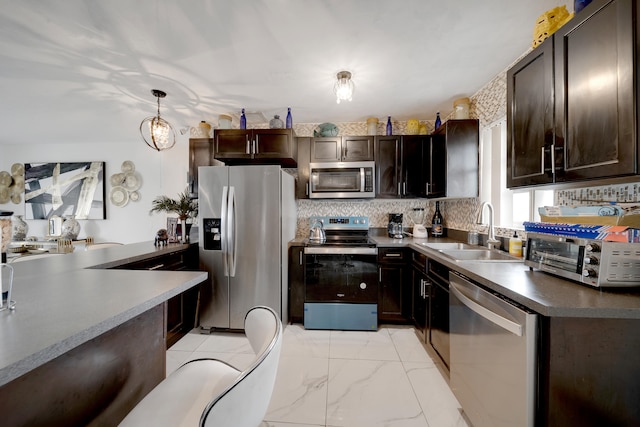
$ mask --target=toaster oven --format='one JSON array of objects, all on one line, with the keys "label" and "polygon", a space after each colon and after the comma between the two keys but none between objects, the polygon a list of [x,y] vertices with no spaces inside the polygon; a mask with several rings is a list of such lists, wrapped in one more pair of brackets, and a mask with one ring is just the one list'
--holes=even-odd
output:
[{"label": "toaster oven", "polygon": [[524,262],[527,266],[565,278],[595,287],[640,287],[640,243],[613,242],[582,238],[577,238],[540,233],[528,232],[526,257]]}]

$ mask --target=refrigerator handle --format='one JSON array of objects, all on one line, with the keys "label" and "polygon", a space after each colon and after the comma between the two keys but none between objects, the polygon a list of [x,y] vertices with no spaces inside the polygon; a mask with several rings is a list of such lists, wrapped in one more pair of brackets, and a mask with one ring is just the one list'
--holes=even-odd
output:
[{"label": "refrigerator handle", "polygon": [[228,248],[228,238],[227,227],[228,219],[227,215],[228,203],[228,186],[223,186],[222,198],[221,205],[221,222],[220,226],[221,238],[221,245],[222,257],[224,269],[224,275],[225,277],[229,276],[228,259],[227,260]]},{"label": "refrigerator handle", "polygon": [[228,236],[229,240],[228,244],[229,270],[229,277],[235,277],[236,269],[237,236],[236,229],[236,215],[235,192],[235,187],[231,186],[229,191],[228,214]]}]

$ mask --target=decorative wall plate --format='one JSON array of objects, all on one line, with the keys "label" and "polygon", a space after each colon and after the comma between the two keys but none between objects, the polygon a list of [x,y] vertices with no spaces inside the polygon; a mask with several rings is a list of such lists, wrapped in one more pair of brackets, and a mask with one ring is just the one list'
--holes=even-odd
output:
[{"label": "decorative wall plate", "polygon": [[127,173],[136,171],[135,170],[135,166],[133,162],[128,160],[127,160],[122,163],[121,168],[122,172]]},{"label": "decorative wall plate", "polygon": [[129,193],[129,199],[132,201],[137,202],[140,198],[140,193],[137,191],[133,191]]},{"label": "decorative wall plate", "polygon": [[110,199],[114,206],[118,207],[122,207],[126,205],[129,201],[129,197],[128,193],[125,188],[120,186],[116,186],[111,189],[110,195]]},{"label": "decorative wall plate", "polygon": [[125,174],[123,173],[118,173],[111,175],[110,180],[111,185],[114,186],[118,186],[123,184],[125,178]]},{"label": "decorative wall plate", "polygon": [[0,174],[0,186],[7,187],[9,187],[12,183],[13,179],[10,173],[6,171],[1,171]]},{"label": "decorative wall plate", "polygon": [[124,177],[124,181],[122,185],[126,190],[131,191],[135,191],[139,189],[141,185],[141,179],[140,177],[137,173],[133,172],[129,172],[131,173],[126,173]]}]

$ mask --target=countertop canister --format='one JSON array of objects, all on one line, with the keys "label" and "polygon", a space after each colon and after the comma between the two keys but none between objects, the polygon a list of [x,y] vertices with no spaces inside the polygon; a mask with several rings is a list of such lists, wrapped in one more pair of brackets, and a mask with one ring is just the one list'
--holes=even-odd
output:
[{"label": "countertop canister", "polygon": [[469,119],[469,111],[470,99],[467,97],[457,99],[453,102],[454,112],[454,119]]},{"label": "countertop canister", "polygon": [[378,118],[371,117],[367,119],[367,135],[373,135],[373,136],[377,135]]},{"label": "countertop canister", "polygon": [[228,115],[222,114],[220,114],[218,118],[218,125],[219,129],[231,129],[232,121],[232,117]]}]

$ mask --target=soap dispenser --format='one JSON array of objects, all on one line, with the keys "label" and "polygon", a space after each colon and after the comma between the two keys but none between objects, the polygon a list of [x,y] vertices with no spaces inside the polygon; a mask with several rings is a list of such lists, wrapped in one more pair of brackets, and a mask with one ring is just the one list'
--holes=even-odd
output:
[{"label": "soap dispenser", "polygon": [[513,256],[520,257],[522,257],[522,240],[519,239],[516,232],[514,230],[514,235],[510,238],[509,243],[509,254]]}]

